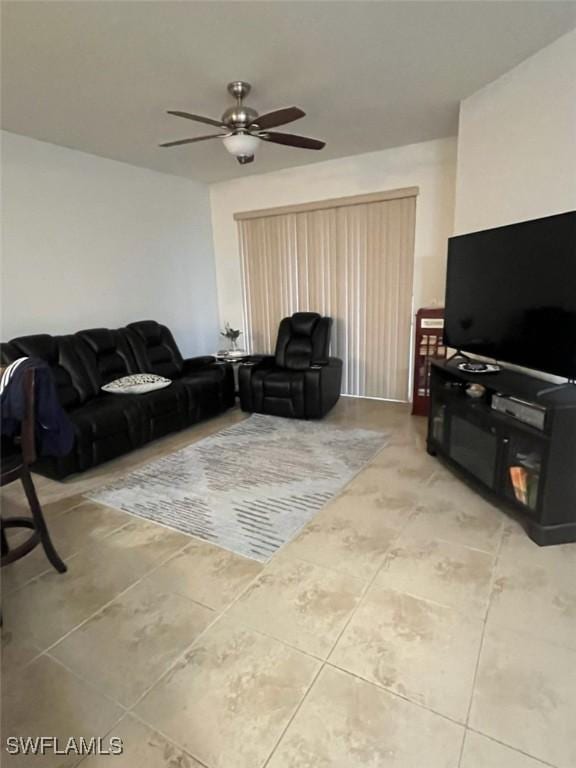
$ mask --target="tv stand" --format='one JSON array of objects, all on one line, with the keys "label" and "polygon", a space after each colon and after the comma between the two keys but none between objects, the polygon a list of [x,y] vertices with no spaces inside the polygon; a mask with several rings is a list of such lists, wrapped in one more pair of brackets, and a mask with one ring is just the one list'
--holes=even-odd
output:
[{"label": "tv stand", "polygon": [[[453,361],[432,363],[430,384],[431,398],[427,444],[428,452],[441,458],[450,466],[479,487],[517,511],[530,537],[540,545],[576,542],[576,387],[565,386],[542,389],[542,380],[517,372],[504,369],[496,373],[475,374],[459,370]],[[523,414],[513,416],[494,409],[491,402],[495,396],[512,399],[515,404],[526,409]],[[471,383],[480,384],[486,389],[482,397],[473,398],[466,393]],[[539,426],[529,423],[530,414],[537,414]]]},{"label": "tv stand", "polygon": [[572,380],[568,380],[568,381],[562,384],[555,385],[541,389],[538,393],[538,396],[540,396],[555,392],[556,391],[561,390],[567,387],[576,387],[576,381]]}]

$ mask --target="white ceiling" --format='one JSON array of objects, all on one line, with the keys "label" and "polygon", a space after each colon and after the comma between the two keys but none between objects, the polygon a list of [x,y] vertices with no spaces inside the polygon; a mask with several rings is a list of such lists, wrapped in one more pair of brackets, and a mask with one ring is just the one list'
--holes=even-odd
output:
[{"label": "white ceiling", "polygon": [[[2,2],[2,44],[3,78],[2,128],[28,136],[148,168],[211,182],[451,135],[457,132],[458,102],[576,25],[576,2],[463,2],[242,2],[132,1],[41,2]],[[213,129],[165,114],[166,109],[180,109],[218,118],[230,102],[224,86],[232,79],[246,79],[254,85],[249,102],[261,112],[293,104],[305,109],[307,117],[282,129],[324,139],[328,145],[321,153],[265,144],[252,165],[240,167],[217,141],[161,150],[158,142],[210,133]]]}]

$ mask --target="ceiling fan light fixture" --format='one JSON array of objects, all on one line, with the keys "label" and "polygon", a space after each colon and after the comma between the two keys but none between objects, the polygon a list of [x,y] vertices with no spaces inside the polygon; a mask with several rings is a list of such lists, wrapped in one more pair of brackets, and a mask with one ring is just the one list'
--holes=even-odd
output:
[{"label": "ceiling fan light fixture", "polygon": [[223,138],[223,142],[228,152],[236,157],[249,156],[253,156],[260,145],[260,139],[254,135],[246,133],[237,133]]}]

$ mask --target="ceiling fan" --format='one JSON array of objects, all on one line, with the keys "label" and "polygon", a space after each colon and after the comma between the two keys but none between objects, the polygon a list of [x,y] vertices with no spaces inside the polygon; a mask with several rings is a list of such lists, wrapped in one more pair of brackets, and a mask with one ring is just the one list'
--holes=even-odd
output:
[{"label": "ceiling fan", "polygon": [[170,147],[193,143],[215,138],[221,138],[228,152],[235,156],[241,165],[252,162],[261,141],[265,141],[305,149],[320,150],[325,146],[325,142],[315,139],[297,135],[272,131],[270,129],[295,121],[305,116],[305,112],[297,107],[288,107],[259,115],[256,110],[243,104],[243,100],[251,90],[251,85],[243,81],[235,81],[228,84],[227,91],[236,98],[236,104],[225,111],[220,120],[210,118],[186,112],[169,110],[169,114],[221,128],[224,132],[162,143],[159,147]]}]

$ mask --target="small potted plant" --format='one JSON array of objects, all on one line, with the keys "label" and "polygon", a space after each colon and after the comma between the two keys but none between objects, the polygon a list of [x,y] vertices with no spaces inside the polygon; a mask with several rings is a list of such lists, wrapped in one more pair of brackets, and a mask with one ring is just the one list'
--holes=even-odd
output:
[{"label": "small potted plant", "polygon": [[234,352],[237,351],[238,347],[237,345],[239,336],[242,334],[242,331],[238,329],[233,329],[227,321],[224,331],[220,331],[220,335],[227,339],[230,344],[230,351]]}]

